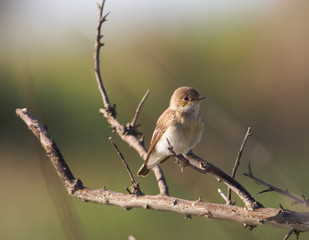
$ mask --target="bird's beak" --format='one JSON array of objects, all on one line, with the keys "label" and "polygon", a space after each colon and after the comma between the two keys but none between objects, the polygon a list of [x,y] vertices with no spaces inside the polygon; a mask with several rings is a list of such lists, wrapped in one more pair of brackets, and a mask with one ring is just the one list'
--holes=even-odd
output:
[{"label": "bird's beak", "polygon": [[205,99],[207,97],[201,96],[197,97],[199,98],[193,99],[191,100],[199,101]]}]

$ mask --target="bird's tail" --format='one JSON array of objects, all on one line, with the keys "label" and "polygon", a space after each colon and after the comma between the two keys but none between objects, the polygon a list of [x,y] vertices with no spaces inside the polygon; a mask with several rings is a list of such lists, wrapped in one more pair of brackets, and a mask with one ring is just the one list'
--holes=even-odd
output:
[{"label": "bird's tail", "polygon": [[146,165],[145,162],[138,171],[137,174],[139,176],[144,176],[144,177],[148,175],[146,174],[148,174],[150,170]]}]

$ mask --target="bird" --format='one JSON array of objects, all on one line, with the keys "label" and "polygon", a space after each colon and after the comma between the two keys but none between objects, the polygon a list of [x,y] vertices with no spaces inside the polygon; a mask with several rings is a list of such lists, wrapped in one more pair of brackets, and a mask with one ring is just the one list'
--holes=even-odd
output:
[{"label": "bird", "polygon": [[152,137],[145,161],[136,174],[142,176],[146,176],[152,168],[156,166],[156,165],[165,161],[172,155],[169,149],[170,144],[176,154],[185,154],[192,150],[200,141],[203,133],[204,127],[201,115],[200,106],[200,100],[204,99],[206,98],[202,96],[194,89],[188,86],[184,86],[176,89],[172,95],[170,101],[169,106],[161,115],[158,119]]}]

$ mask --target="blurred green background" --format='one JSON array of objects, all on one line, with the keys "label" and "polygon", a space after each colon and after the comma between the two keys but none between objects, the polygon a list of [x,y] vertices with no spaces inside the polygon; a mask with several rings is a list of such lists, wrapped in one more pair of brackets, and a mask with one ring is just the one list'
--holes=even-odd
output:
[{"label": "blurred green background", "polygon": [[[255,195],[264,189],[242,175],[247,169],[247,162],[251,161],[254,173],[277,186],[299,195],[309,195],[307,184],[309,147],[309,93],[309,26],[309,1],[265,0],[244,1],[212,0],[174,1],[109,0],[106,4],[106,11],[112,11],[103,27],[105,46],[102,51],[102,73],[106,89],[112,102],[117,104],[118,119],[123,123],[131,121],[137,105],[148,88],[152,91],[143,107],[139,120],[148,146],[157,118],[167,106],[171,94],[177,87],[185,85],[192,86],[208,98],[201,105],[205,123],[205,134],[194,152],[230,173],[241,142],[248,126],[252,127],[254,134],[249,140],[242,159],[237,178],[258,200],[268,207],[279,207],[279,203],[288,208],[305,211],[299,206],[290,206],[291,201],[273,193]],[[125,192],[125,187],[130,185],[129,179],[121,162],[107,138],[112,135],[135,174],[142,162],[138,155],[108,129],[108,123],[97,113],[102,104],[93,71],[93,48],[98,15],[96,1],[48,1],[32,0],[26,1],[6,0],[0,2],[0,79],[1,83],[0,94],[0,177],[2,184],[0,203],[0,239],[128,239],[129,234],[142,239],[282,239],[287,230],[258,227],[251,232],[236,223],[196,218],[186,219],[178,214],[137,209],[126,211],[121,208],[82,202],[67,195],[54,170],[25,124],[15,114],[16,107],[26,107],[43,123],[47,125],[50,133],[57,143],[74,175],[82,180],[85,186],[92,188],[100,188],[104,186],[115,191]],[[216,191],[219,187],[225,192],[227,188],[210,177],[198,174],[186,168],[183,174],[171,160],[162,165],[172,196],[195,200],[200,196],[207,202],[225,203]],[[146,178],[137,178],[145,194],[159,193],[152,173]]]}]

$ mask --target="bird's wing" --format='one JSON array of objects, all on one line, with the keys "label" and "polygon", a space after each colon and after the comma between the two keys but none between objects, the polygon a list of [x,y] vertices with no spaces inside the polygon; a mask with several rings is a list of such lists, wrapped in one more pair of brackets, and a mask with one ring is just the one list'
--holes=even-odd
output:
[{"label": "bird's wing", "polygon": [[153,134],[150,145],[147,155],[146,160],[146,164],[149,158],[149,157],[154,150],[157,143],[161,138],[165,132],[167,128],[174,119],[175,115],[175,112],[169,109],[166,109],[159,118],[157,122],[156,127]]}]

